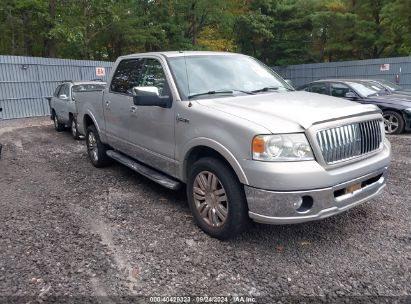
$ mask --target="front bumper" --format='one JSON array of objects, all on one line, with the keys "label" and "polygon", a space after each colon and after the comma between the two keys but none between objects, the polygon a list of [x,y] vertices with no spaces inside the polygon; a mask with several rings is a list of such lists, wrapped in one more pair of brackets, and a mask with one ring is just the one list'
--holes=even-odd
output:
[{"label": "front bumper", "polygon": [[248,203],[250,218],[257,222],[268,224],[291,224],[322,219],[342,212],[362,203],[378,195],[386,185],[386,180],[387,166],[370,174],[327,188],[302,191],[291,191],[281,192],[271,191],[245,186],[245,191]]}]

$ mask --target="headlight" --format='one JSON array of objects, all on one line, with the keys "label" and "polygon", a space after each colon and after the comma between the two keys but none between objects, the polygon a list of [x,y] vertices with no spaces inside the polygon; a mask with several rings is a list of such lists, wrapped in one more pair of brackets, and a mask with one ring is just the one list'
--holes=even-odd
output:
[{"label": "headlight", "polygon": [[301,133],[297,133],[295,134],[261,135],[255,136],[253,140],[252,147],[253,159],[261,161],[301,161],[312,160],[314,159],[312,151],[305,135]]}]

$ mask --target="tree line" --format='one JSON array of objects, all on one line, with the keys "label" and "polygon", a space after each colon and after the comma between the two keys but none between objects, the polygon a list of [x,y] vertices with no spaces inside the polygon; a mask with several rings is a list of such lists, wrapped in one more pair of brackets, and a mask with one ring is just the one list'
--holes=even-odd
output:
[{"label": "tree line", "polygon": [[411,56],[411,0],[138,0],[4,0],[0,10],[0,54],[100,60],[112,60],[121,55],[139,52],[175,50],[214,50],[240,52],[254,56],[271,65],[282,65],[401,56]]}]

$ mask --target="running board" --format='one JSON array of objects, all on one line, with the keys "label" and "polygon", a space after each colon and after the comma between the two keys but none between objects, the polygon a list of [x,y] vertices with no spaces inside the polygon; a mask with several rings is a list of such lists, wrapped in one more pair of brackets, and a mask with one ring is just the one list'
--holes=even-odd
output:
[{"label": "running board", "polygon": [[109,150],[105,153],[113,159],[128,167],[134,171],[152,180],[165,187],[170,189],[175,190],[179,189],[182,185],[182,183],[164,174],[141,163],[136,161],[129,157],[119,152],[113,150]]}]

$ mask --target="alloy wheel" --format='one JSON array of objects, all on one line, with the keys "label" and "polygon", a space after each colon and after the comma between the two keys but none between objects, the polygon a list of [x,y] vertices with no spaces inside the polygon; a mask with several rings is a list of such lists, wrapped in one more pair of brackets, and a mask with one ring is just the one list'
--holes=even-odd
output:
[{"label": "alloy wheel", "polygon": [[228,213],[228,201],[226,192],[219,178],[214,174],[208,171],[201,171],[196,177],[193,184],[193,192],[195,205],[203,220],[209,225],[213,227],[219,227],[223,225],[227,219]]},{"label": "alloy wheel", "polygon": [[88,147],[90,154],[91,157],[94,162],[97,162],[98,160],[98,150],[97,141],[93,132],[89,132],[88,137]]},{"label": "alloy wheel", "polygon": [[397,117],[392,114],[388,113],[383,115],[384,120],[385,132],[389,134],[396,132],[399,127],[399,122]]},{"label": "alloy wheel", "polygon": [[71,130],[73,137],[76,137],[77,135],[77,130],[76,123],[74,119],[72,119],[71,126]]}]

